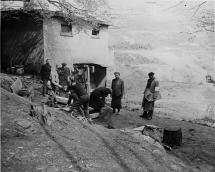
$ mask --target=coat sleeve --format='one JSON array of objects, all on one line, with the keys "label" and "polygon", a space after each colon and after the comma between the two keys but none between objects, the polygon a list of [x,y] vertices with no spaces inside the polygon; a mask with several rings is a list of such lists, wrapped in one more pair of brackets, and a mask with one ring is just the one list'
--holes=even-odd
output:
[{"label": "coat sleeve", "polygon": [[159,81],[157,79],[155,82],[155,87],[159,87]]},{"label": "coat sleeve", "polygon": [[113,91],[113,81],[112,79],[111,88]]},{"label": "coat sleeve", "polygon": [[121,87],[122,93],[122,97],[125,93],[124,86],[124,81],[122,80]]}]

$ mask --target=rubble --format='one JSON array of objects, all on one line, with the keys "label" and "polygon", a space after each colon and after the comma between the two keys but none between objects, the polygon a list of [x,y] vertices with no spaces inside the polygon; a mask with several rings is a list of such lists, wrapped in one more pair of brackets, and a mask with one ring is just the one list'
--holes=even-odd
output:
[{"label": "rubble", "polygon": [[43,103],[39,106],[33,106],[32,104],[30,112],[29,116],[30,115],[32,117],[37,119],[41,125],[46,125],[50,126],[52,124],[55,119],[53,115],[52,116],[51,112],[47,111],[47,109],[44,103]]}]

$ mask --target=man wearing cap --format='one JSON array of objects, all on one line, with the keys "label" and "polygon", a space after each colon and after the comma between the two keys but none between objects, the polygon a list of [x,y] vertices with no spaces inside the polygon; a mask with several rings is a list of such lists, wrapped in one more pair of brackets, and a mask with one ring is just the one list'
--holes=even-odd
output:
[{"label": "man wearing cap", "polygon": [[67,90],[67,80],[70,74],[70,70],[67,66],[67,64],[63,62],[62,65],[62,67],[58,69],[59,80],[59,84],[62,85],[63,89],[63,90]]},{"label": "man wearing cap", "polygon": [[51,66],[49,60],[50,59],[46,59],[46,64],[43,64],[40,72],[40,75],[43,82],[43,96],[47,96],[45,95],[48,94],[48,90],[47,85],[48,82],[51,78]]},{"label": "man wearing cap", "polygon": [[149,78],[147,82],[146,89],[145,87],[144,95],[142,103],[143,113],[140,117],[147,118],[145,119],[151,120],[153,115],[154,108],[154,104],[156,100],[160,99],[159,90],[159,82],[155,79],[154,74],[155,73],[151,72],[149,73],[148,74]]},{"label": "man wearing cap", "polygon": [[120,80],[120,74],[119,72],[115,72],[114,75],[115,75],[115,79],[112,80],[111,88],[112,90],[112,96],[111,107],[113,108],[113,112],[114,114],[116,109],[117,109],[119,113],[121,111],[119,110],[123,107],[122,106],[121,100],[124,94],[124,82],[121,78]]}]

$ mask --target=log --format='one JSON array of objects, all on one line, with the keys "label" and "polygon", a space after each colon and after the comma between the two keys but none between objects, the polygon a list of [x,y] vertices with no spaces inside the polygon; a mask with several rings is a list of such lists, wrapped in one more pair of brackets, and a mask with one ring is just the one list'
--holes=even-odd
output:
[{"label": "log", "polygon": [[55,96],[57,102],[63,104],[67,104],[68,100],[68,98],[57,96]]},{"label": "log", "polygon": [[98,118],[99,117],[99,113],[93,113],[89,115],[91,116],[90,117],[93,119]]},{"label": "log", "polygon": [[166,128],[164,129],[163,138],[163,143],[167,145],[172,147],[175,146],[181,146],[182,144],[182,132],[181,128]]}]

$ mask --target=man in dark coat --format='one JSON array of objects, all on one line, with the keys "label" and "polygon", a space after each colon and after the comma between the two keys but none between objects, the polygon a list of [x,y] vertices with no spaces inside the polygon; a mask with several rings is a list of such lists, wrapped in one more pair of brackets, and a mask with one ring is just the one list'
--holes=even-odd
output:
[{"label": "man in dark coat", "polygon": [[68,68],[66,63],[62,63],[62,67],[60,68],[58,68],[57,73],[58,71],[59,79],[59,84],[62,85],[63,89],[66,90],[67,90],[66,86],[67,88],[67,80],[70,75],[70,69]]},{"label": "man in dark coat", "polygon": [[51,75],[51,66],[48,58],[46,61],[46,64],[43,64],[40,72],[40,75],[43,82],[43,96],[47,96],[45,95],[48,94],[47,83],[51,78],[50,79]]},{"label": "man in dark coat", "polygon": [[149,120],[152,119],[154,108],[154,104],[156,100],[160,98],[159,95],[159,82],[155,79],[154,74],[155,73],[151,72],[148,74],[149,78],[147,82],[146,89],[145,87],[144,95],[142,103],[143,113],[140,117],[141,117],[145,118]]},{"label": "man in dark coat", "polygon": [[73,78],[70,78],[69,80],[68,87],[67,91],[71,92],[69,93],[69,97],[67,105],[69,105],[69,103],[70,105],[72,98],[74,102],[73,103],[73,107],[77,108],[81,108],[82,104],[83,106],[83,108],[85,115],[86,118],[89,118],[89,112],[88,110],[90,97],[87,93],[87,92],[84,88],[82,84],[78,83],[77,84]]},{"label": "man in dark coat", "polygon": [[90,107],[92,107],[94,109],[93,112],[100,112],[101,108],[105,106],[105,97],[107,97],[109,93],[110,94],[111,94],[111,90],[108,88],[104,87],[101,87],[94,89],[90,96]]},{"label": "man in dark coat", "polygon": [[120,74],[119,72],[115,72],[114,75],[115,75],[115,79],[112,80],[111,88],[112,90],[112,96],[111,107],[113,108],[113,112],[114,114],[116,109],[117,109],[119,113],[120,111],[120,110],[122,107],[121,100],[124,94],[124,82],[121,78],[120,80]]}]

